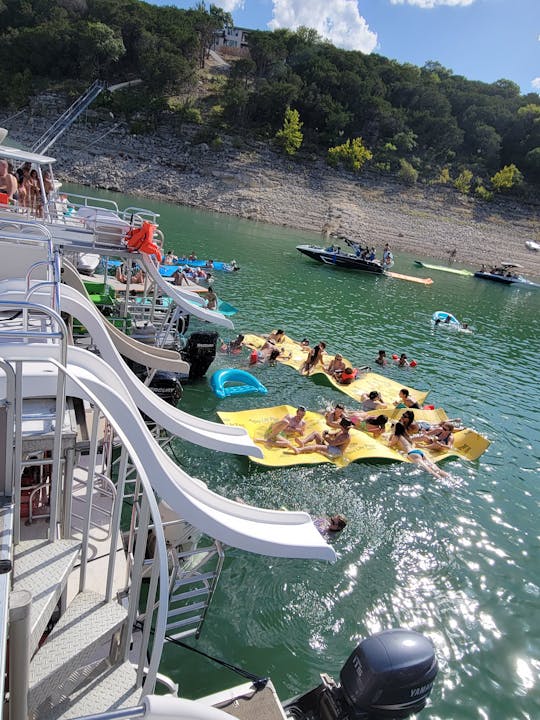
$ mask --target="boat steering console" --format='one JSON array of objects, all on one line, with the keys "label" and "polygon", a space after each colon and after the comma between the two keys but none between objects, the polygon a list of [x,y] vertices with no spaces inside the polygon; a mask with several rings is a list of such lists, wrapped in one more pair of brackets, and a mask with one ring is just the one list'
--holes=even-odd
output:
[{"label": "boat steering console", "polygon": [[283,704],[287,717],[296,720],[392,720],[406,718],[424,708],[431,691],[438,669],[434,648],[430,640],[421,634],[403,629],[393,629],[378,633],[362,641],[353,652],[341,670],[339,684],[326,674],[321,675],[321,684],[312,690]]}]

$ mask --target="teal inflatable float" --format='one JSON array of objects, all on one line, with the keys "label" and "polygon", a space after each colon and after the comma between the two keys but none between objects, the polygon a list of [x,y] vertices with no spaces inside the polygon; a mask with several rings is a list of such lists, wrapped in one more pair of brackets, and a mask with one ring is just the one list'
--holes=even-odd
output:
[{"label": "teal inflatable float", "polygon": [[219,369],[211,375],[210,384],[212,389],[218,398],[222,399],[231,396],[252,393],[267,394],[267,388],[255,377],[250,373],[244,370],[232,368]]}]

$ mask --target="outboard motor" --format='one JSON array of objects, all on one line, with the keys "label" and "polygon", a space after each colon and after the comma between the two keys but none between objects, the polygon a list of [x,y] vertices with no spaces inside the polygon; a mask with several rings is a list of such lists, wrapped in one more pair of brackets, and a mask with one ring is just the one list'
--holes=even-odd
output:
[{"label": "outboard motor", "polygon": [[193,332],[189,337],[185,346],[181,351],[182,358],[190,364],[189,380],[193,380],[202,378],[215,358],[217,350],[218,332]]},{"label": "outboard motor", "polygon": [[340,673],[340,685],[336,685],[333,679],[321,674],[322,684],[313,690],[284,704],[287,717],[299,720],[400,720],[420,711],[424,708],[431,691],[438,669],[434,648],[430,640],[421,634],[403,629],[392,629],[374,635],[362,641],[347,660]]}]

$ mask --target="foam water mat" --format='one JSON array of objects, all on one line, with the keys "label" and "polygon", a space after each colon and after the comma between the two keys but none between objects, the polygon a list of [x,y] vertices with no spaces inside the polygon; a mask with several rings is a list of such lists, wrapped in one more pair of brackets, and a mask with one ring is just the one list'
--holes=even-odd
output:
[{"label": "foam water mat", "polygon": [[[344,454],[335,458],[329,458],[318,452],[300,454],[296,455],[288,448],[274,446],[265,440],[265,435],[271,425],[288,415],[295,415],[296,407],[288,405],[251,409],[242,411],[217,413],[223,424],[243,427],[263,451],[263,458],[250,457],[254,462],[271,467],[286,467],[309,464],[331,463],[339,467],[346,467],[350,462],[375,459],[402,462],[410,462],[406,455],[388,446],[388,439],[384,436],[376,438],[366,432],[352,428],[350,434],[351,440]],[[472,429],[467,428],[454,433],[454,445],[446,451],[425,450],[426,454],[436,463],[448,458],[459,457],[471,461],[478,459],[489,446],[489,440]],[[307,410],[304,419],[306,423],[305,437],[315,431],[320,433],[329,429],[322,414]],[[416,419],[428,422],[440,422],[448,417],[443,409],[414,411]],[[404,410],[396,410],[390,415],[389,420],[397,420]],[[374,411],[369,415],[377,415],[381,411]]]},{"label": "foam water mat", "polygon": [[[359,373],[357,379],[348,384],[342,384],[327,373],[321,365],[317,363],[309,375],[323,378],[326,382],[360,403],[362,394],[375,390],[379,392],[390,408],[398,397],[400,389],[405,388],[409,390],[410,395],[422,404],[430,391],[420,391],[382,375],[368,371]],[[282,351],[280,355],[276,360],[301,372],[310,348],[305,348],[299,343],[286,336],[282,343],[276,343],[276,347]],[[264,345],[267,339],[258,335],[248,334],[244,338],[244,344],[252,348],[259,349]],[[324,352],[323,360],[326,365],[335,357]],[[343,357],[344,365],[352,367],[352,363]]]},{"label": "foam water mat", "polygon": [[[453,437],[454,442],[452,447],[445,450],[436,451],[432,450],[427,451],[428,456],[435,462],[439,462],[445,459],[455,457],[460,457],[469,461],[475,461],[486,451],[490,444],[489,439],[470,428],[465,429],[454,432]],[[424,449],[420,442],[417,447]]]},{"label": "foam water mat", "polygon": [[[281,419],[287,414],[294,415],[297,408],[286,405],[232,412],[217,412],[223,424],[239,426],[245,429],[263,451],[263,458],[250,457],[252,460],[263,465],[274,467],[283,467],[310,464],[331,463],[339,467],[346,467],[351,461],[381,459],[402,462],[407,462],[407,458],[387,445],[384,440],[379,440],[366,433],[352,428],[350,434],[351,440],[344,454],[335,458],[329,458],[319,452],[307,453],[295,455],[287,448],[273,446],[264,440],[265,434],[272,424]],[[321,433],[325,430],[329,430],[323,415],[315,412],[307,411],[305,416],[306,428],[304,437],[315,431]]]}]

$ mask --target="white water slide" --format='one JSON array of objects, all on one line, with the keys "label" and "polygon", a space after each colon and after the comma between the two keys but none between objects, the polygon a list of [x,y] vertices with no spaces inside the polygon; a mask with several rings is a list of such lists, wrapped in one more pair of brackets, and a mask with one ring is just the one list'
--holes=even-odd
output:
[{"label": "white water slide", "polygon": [[168,282],[160,275],[159,270],[151,257],[145,254],[140,254],[140,259],[144,268],[155,283],[165,294],[173,299],[175,303],[187,312],[205,321],[230,328],[234,328],[233,322],[228,318],[216,311],[210,310],[200,304],[205,302],[192,292],[181,288]]},{"label": "white water slide", "polygon": [[[81,348],[69,346],[66,373],[67,378],[66,395],[96,401],[128,449],[137,468],[143,468],[155,491],[178,515],[208,535],[228,545],[247,551],[270,556],[308,559],[335,560],[335,553],[319,533],[307,513],[268,510],[231,501],[213,492],[202,482],[191,477],[172,461],[149,431],[126,386],[112,368],[101,358]],[[23,380],[23,397],[55,397],[57,389],[57,376],[50,364],[57,364],[58,346],[37,345],[13,343],[13,358],[36,359],[36,350],[44,361],[28,363]],[[6,380],[4,374],[0,372],[0,397],[4,397]],[[6,352],[5,359],[10,361],[12,353]],[[7,300],[6,293],[0,298]]]},{"label": "white water slide", "polygon": [[94,395],[116,429],[127,436],[131,447],[135,448],[155,491],[182,517],[208,535],[224,543],[247,551],[270,556],[335,560],[335,552],[323,539],[307,513],[268,510],[235,502],[218,495],[183,471],[161,448],[149,431],[126,387],[118,376],[104,360],[81,348],[69,347],[68,352],[68,367],[75,375]]},{"label": "white water slide", "polygon": [[[126,335],[100,313],[100,317],[104,327],[107,331],[120,354],[146,367],[156,369],[187,374],[189,373],[189,363],[183,360],[178,352],[162,348],[150,346]],[[86,299],[91,302],[87,289],[80,275],[74,266],[64,258],[63,263],[62,278],[65,284],[76,290]]]},{"label": "white water slide", "polygon": [[[191,415],[167,403],[136,377],[123,361],[103,323],[104,319],[91,301],[69,286],[63,284],[60,286],[62,311],[74,316],[89,330],[95,344],[112,370],[118,374],[127,392],[139,409],[154,420],[159,425],[175,436],[209,449],[238,454],[262,457],[262,451],[251,439],[244,428],[224,425]],[[1,299],[13,302],[24,301],[25,295],[19,282],[16,290],[13,281],[8,286],[5,282],[0,285],[4,290],[0,295]],[[31,296],[33,301],[48,304],[49,297],[44,290],[40,293],[36,292]]]}]

